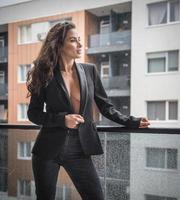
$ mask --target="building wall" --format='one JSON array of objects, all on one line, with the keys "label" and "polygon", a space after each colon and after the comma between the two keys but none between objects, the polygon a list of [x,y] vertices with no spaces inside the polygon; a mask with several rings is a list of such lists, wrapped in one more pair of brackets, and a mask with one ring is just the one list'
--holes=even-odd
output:
[{"label": "building wall", "polygon": [[[137,116],[147,116],[147,112],[146,101],[157,100],[178,100],[178,115],[180,112],[180,72],[178,71],[151,75],[147,73],[147,62],[146,53],[166,51],[180,49],[180,43],[179,39],[180,29],[180,22],[176,22],[169,24],[159,25],[155,25],[152,27],[148,27],[148,14],[147,3],[158,2],[157,0],[141,0],[132,2],[132,48],[131,55],[132,53],[131,62],[131,114]],[[180,164],[180,159],[179,155],[180,147],[178,142],[180,137],[177,135],[163,134],[165,135],[157,134],[131,134],[131,151],[130,190],[130,196],[131,200],[145,200],[145,194],[167,197],[173,197],[179,199],[180,195],[179,190],[179,183],[180,172],[179,168]],[[160,148],[174,148],[178,150],[177,163],[177,170],[147,169],[145,165],[146,161],[145,147]],[[180,127],[180,117],[177,122],[171,122],[163,121],[151,122],[151,127]]]},{"label": "building wall", "polygon": [[[179,160],[180,144],[179,145],[180,135],[174,135],[146,134],[131,134],[131,146],[130,155],[131,153],[130,161],[131,165],[130,176],[130,200],[145,200],[144,194],[149,194],[158,196],[180,198],[180,192],[179,188],[180,182],[180,158]],[[178,153],[177,169],[173,170],[169,169],[152,169],[146,167],[146,154],[145,147],[160,148],[172,148],[177,149]]]},{"label": "building wall", "polygon": [[[132,1],[132,46],[131,69],[131,114],[138,116],[147,116],[146,105],[146,101],[155,100],[171,100],[175,99],[179,101],[178,106],[178,113],[180,113],[180,93],[177,91],[180,91],[180,71],[176,72],[158,74],[154,75],[147,75],[147,66],[146,53],[149,52],[167,51],[171,50],[180,49],[180,42],[179,38],[180,32],[180,23],[178,22],[162,25],[157,25],[153,27],[148,27],[148,16],[147,3],[154,2],[156,1],[152,0],[140,0],[138,1]],[[180,119],[176,122],[158,122],[152,123],[152,126],[161,127],[180,127]]]},{"label": "building wall", "polygon": [[17,196],[17,183],[18,179],[30,180],[34,180],[33,179],[31,164],[31,160],[28,160],[18,159],[17,155],[18,149],[17,150],[18,142],[25,142],[34,141],[36,135],[34,131],[33,130],[29,131],[27,129],[25,134],[25,130],[9,130],[8,133],[8,195],[11,196]]}]

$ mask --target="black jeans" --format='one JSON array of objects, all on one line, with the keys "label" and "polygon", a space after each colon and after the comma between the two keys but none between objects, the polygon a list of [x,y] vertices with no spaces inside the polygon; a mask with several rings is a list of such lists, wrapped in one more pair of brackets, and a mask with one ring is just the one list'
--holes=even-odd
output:
[{"label": "black jeans", "polygon": [[66,140],[66,144],[63,152],[54,159],[52,160],[44,160],[37,156],[38,155],[33,155],[32,160],[32,164],[34,176],[35,181],[36,189],[37,200],[55,200],[56,186],[57,181],[58,173],[60,169],[60,166],[63,166],[73,182],[76,188],[83,200],[104,200],[102,189],[100,183],[100,181],[92,161],[90,156],[85,156],[83,152],[81,147],[77,130],[71,130],[67,136]]}]

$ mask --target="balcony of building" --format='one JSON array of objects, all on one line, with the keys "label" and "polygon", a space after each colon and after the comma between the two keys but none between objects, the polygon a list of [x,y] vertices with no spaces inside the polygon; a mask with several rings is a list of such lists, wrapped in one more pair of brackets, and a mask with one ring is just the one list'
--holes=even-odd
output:
[{"label": "balcony of building", "polygon": [[90,27],[90,32],[88,35],[88,43],[87,52],[85,52],[89,55],[92,55],[102,53],[106,53],[123,51],[132,49],[131,48],[131,2],[125,2],[127,3],[123,3],[115,5],[104,7],[92,9],[88,9],[88,13],[90,13],[87,18],[91,21],[92,25]]},{"label": "balcony of building", "polygon": [[[130,129],[119,126],[99,126],[97,127],[104,151],[104,154],[99,156],[93,156],[93,160],[100,178],[105,198],[105,200],[138,200],[142,199],[149,200],[161,199],[178,200],[180,195],[179,184],[180,186],[180,169],[179,171],[180,161],[179,153],[180,151],[180,129],[166,128]],[[0,126],[0,199],[5,200],[35,200],[35,189],[31,166],[31,156],[30,151],[39,130],[39,127],[31,125],[1,125]],[[79,200],[81,199],[65,171],[61,169],[58,180],[56,196],[56,200]]]},{"label": "balcony of building", "polygon": [[130,89],[130,77],[127,75],[121,75],[123,76],[119,75],[121,76],[114,76],[110,77],[102,78],[102,82],[105,89],[109,90],[113,89],[128,90]]},{"label": "balcony of building", "polygon": [[130,96],[130,71],[131,67],[130,58],[130,51],[124,51],[120,52],[108,53],[99,54],[95,55],[94,58],[95,62],[100,74],[102,83],[109,97],[121,96],[123,97],[126,96]]},{"label": "balcony of building", "polygon": [[88,48],[86,53],[89,55],[101,53],[115,52],[129,50],[131,49],[131,31],[129,30],[123,30],[125,31],[120,31],[107,33],[90,35],[89,38],[89,43]]}]

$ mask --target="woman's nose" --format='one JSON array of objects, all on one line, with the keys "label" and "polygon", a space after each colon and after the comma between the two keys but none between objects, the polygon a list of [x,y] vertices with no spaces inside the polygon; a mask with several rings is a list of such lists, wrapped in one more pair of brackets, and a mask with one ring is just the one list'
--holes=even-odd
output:
[{"label": "woman's nose", "polygon": [[82,45],[80,41],[78,41],[78,47],[82,47]]}]

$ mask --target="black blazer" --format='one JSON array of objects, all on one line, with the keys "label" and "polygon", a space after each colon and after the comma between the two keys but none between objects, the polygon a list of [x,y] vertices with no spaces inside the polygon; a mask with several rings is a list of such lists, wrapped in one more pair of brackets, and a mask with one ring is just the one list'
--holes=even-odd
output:
[{"label": "black blazer", "polygon": [[[42,126],[36,140],[35,144],[31,152],[42,157],[46,159],[52,159],[62,151],[65,140],[67,134],[69,129],[65,125],[65,115],[74,113],[66,87],[58,66],[55,69],[53,78],[46,87],[41,89],[40,95],[32,94],[28,110],[28,117],[30,121],[36,124]],[[109,101],[105,91],[103,87],[98,73],[94,64],[84,64],[76,63],[76,68],[79,80],[80,86],[80,114],[84,117],[85,123],[79,125],[78,129],[80,140],[84,153],[88,155],[102,154],[103,152],[99,137],[97,133],[96,127],[93,121],[93,117],[92,108],[94,99],[102,115],[115,122],[126,126],[130,128],[138,128],[140,123],[140,118],[136,118],[132,116],[127,116],[123,115],[117,110],[113,106]],[[44,111],[44,102],[46,106],[46,111]]]}]

